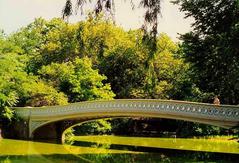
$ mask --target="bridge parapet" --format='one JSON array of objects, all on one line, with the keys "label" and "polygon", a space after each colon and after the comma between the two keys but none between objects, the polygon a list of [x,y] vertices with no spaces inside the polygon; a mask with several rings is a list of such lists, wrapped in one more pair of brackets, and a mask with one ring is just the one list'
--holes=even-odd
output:
[{"label": "bridge parapet", "polygon": [[14,109],[18,117],[19,117],[25,120],[28,120],[31,114],[31,110],[29,108],[23,107],[16,107],[12,108]]}]

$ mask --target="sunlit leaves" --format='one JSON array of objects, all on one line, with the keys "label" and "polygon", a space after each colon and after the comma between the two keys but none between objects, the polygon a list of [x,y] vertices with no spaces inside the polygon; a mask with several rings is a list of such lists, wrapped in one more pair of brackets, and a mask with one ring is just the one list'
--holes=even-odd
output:
[{"label": "sunlit leaves", "polygon": [[113,99],[114,95],[109,84],[103,84],[103,81],[107,78],[104,76],[99,74],[97,70],[92,69],[92,64],[90,58],[85,58],[81,59],[77,58],[72,62],[64,63],[60,64],[54,63],[47,66],[43,66],[39,72],[42,76],[46,80],[56,88],[61,91],[68,95],[69,100],[72,102],[92,100],[101,99]]}]

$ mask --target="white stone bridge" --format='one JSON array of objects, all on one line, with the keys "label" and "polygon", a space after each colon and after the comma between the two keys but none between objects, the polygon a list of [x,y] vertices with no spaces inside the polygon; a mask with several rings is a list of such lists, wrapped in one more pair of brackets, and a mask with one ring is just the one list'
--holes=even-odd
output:
[{"label": "white stone bridge", "polygon": [[[239,106],[223,105],[216,105],[201,103],[197,103],[181,101],[167,100],[153,100],[144,99],[146,100],[136,99],[117,99],[119,100],[100,101],[82,102],[61,106],[52,106],[32,108],[31,107],[13,108],[18,116],[24,120],[23,126],[19,126],[14,130],[20,130],[16,132],[21,138],[54,138],[61,137],[61,135],[65,129],[78,123],[94,119],[116,117],[146,117],[163,118],[181,120],[201,123],[219,126],[225,128],[233,128],[239,126]],[[25,127],[25,130],[21,129]]]}]

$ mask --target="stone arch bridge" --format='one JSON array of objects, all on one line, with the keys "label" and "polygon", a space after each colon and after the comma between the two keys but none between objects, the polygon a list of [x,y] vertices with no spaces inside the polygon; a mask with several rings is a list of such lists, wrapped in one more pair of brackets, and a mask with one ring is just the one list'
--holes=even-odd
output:
[{"label": "stone arch bridge", "polygon": [[37,108],[25,107],[17,107],[13,108],[18,116],[23,119],[23,123],[20,125],[14,125],[14,132],[17,137],[27,139],[34,138],[39,139],[60,138],[65,129],[78,123],[94,119],[114,117],[147,117],[162,118],[182,120],[207,124],[218,126],[225,128],[233,128],[239,126],[239,106],[221,105],[216,105],[201,103],[197,103],[181,101],[167,100],[153,100],[128,99],[119,99],[117,100],[84,102],[74,103],[68,105],[58,106],[36,107]]}]

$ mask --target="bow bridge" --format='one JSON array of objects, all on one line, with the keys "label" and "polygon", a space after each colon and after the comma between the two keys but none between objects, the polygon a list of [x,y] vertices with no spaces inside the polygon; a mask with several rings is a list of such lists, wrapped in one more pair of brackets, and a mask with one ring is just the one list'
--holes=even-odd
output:
[{"label": "bow bridge", "polygon": [[15,124],[15,133],[22,138],[60,138],[65,129],[78,123],[100,118],[119,117],[147,117],[162,118],[182,120],[207,124],[218,126],[225,128],[233,128],[239,126],[239,106],[221,105],[216,105],[201,103],[197,103],[181,101],[167,100],[141,100],[137,99],[123,100],[118,100],[100,101],[82,102],[61,106],[53,106],[30,108],[32,107],[13,108],[18,116],[24,121],[20,126]]}]

